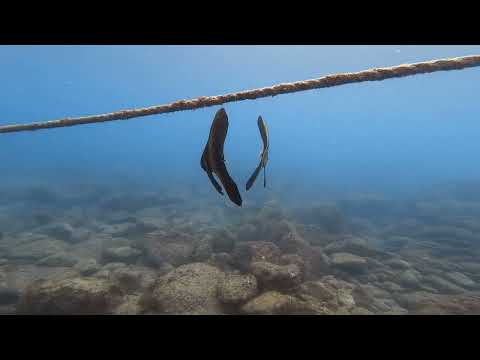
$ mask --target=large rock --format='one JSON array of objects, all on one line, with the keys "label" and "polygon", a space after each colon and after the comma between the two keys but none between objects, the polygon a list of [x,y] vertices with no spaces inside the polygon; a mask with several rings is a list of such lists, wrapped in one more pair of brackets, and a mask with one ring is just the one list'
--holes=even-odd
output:
[{"label": "large rock", "polygon": [[22,314],[66,315],[79,314],[104,314],[109,313],[112,307],[118,302],[118,298],[122,295],[122,291],[108,280],[93,278],[74,278],[72,279],[39,281],[34,283],[26,289],[20,300],[18,307],[18,312]]},{"label": "large rock", "polygon": [[252,262],[249,269],[259,281],[261,288],[266,289],[284,290],[293,288],[299,285],[303,281],[304,275],[301,271],[298,265],[294,264],[282,265],[273,264],[265,261]]},{"label": "large rock", "polygon": [[145,244],[145,248],[148,260],[153,264],[157,266],[160,266],[165,263],[175,266],[179,266],[190,262],[195,250],[195,239],[186,233],[157,231],[146,235]]},{"label": "large rock", "polygon": [[151,294],[150,305],[153,309],[166,314],[219,314],[223,313],[223,309],[217,297],[217,287],[220,281],[223,280],[224,273],[215,267],[201,263],[193,263],[180,266],[169,273],[159,278]]},{"label": "large rock", "polygon": [[219,299],[222,303],[235,305],[243,303],[249,300],[255,296],[258,292],[257,281],[255,277],[249,274],[245,275],[235,274],[227,274],[224,279],[219,282],[217,290],[217,294]]},{"label": "large rock", "polygon": [[270,242],[256,241],[246,242],[237,243],[234,250],[232,260],[237,267],[242,270],[246,271],[250,269],[250,264],[259,261],[263,261],[270,262],[274,264],[279,263],[280,259],[281,253],[278,247],[274,244]]}]

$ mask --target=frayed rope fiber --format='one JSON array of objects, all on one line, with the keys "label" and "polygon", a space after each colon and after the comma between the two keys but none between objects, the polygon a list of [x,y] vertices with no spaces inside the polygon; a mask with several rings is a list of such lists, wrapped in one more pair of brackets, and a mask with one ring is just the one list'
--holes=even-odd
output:
[{"label": "frayed rope fiber", "polygon": [[188,100],[181,100],[168,104],[136,109],[124,110],[105,114],[72,118],[67,118],[43,122],[0,126],[0,133],[6,133],[63,127],[128,119],[159,114],[190,110],[219,105],[231,102],[256,99],[266,97],[296,92],[368,81],[376,81],[441,71],[458,70],[471,67],[480,66],[480,55],[475,55],[408,64],[382,68],[376,68],[358,72],[333,74],[314,79],[280,84],[268,87],[215,96],[205,96]]}]

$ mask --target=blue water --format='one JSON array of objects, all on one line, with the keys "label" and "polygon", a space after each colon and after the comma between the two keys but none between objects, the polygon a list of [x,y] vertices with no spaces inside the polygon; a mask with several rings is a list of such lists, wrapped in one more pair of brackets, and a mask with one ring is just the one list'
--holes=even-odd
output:
[{"label": "blue water", "polygon": [[[256,163],[262,146],[255,120],[261,113],[269,127],[272,138],[268,177],[270,185],[291,184],[298,189],[323,184],[349,190],[402,192],[423,184],[459,178],[476,178],[480,173],[477,163],[479,126],[477,120],[480,107],[477,96],[480,90],[479,68],[460,70],[378,82],[363,83],[224,105],[231,121],[225,151],[234,178],[244,185]],[[21,123],[87,115],[166,103],[181,99],[220,94],[341,72],[358,71],[370,68],[480,53],[480,46],[1,46],[0,50],[1,114],[0,124]],[[0,170],[6,181],[50,179],[59,182],[69,177],[91,179],[114,177],[119,174],[140,180],[167,184],[171,182],[198,182],[204,186],[210,186],[198,165],[216,107],[118,122],[35,132],[2,135]]]}]

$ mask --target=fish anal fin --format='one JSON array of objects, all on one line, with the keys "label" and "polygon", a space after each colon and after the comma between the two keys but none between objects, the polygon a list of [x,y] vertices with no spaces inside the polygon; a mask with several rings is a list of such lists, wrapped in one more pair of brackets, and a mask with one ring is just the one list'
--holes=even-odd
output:
[{"label": "fish anal fin", "polygon": [[252,174],[248,181],[247,180],[246,189],[247,191],[252,187],[256,179],[257,178],[262,166],[262,162],[261,160],[259,164]]}]

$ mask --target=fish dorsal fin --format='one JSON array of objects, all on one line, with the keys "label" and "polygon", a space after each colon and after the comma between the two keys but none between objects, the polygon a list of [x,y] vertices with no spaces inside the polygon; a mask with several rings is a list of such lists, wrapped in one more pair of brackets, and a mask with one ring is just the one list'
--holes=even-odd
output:
[{"label": "fish dorsal fin", "polygon": [[216,114],[211,127],[208,144],[208,154],[212,161],[219,160],[223,161],[224,157],[224,143],[227,135],[228,129],[228,117],[224,109],[222,107]]},{"label": "fish dorsal fin", "polygon": [[203,170],[207,172],[208,171],[207,156],[207,151],[208,143],[205,147],[201,157],[200,164]]},{"label": "fish dorsal fin", "polygon": [[267,126],[262,117],[263,116],[259,116],[257,122],[258,127],[262,138],[264,150],[269,148],[269,135]]},{"label": "fish dorsal fin", "polygon": [[268,160],[269,142],[268,128],[267,128],[266,124],[261,116],[259,116],[257,122],[258,127],[259,129],[263,144],[263,148],[260,154],[260,161],[257,167],[247,182],[246,187],[247,192],[252,186],[257,178],[262,167],[264,168],[264,187],[266,187],[266,173],[265,168],[267,164]]}]

